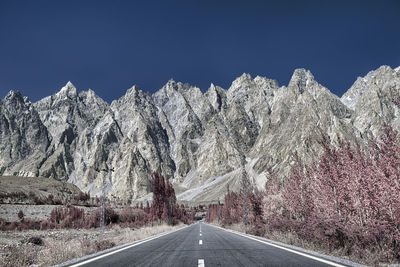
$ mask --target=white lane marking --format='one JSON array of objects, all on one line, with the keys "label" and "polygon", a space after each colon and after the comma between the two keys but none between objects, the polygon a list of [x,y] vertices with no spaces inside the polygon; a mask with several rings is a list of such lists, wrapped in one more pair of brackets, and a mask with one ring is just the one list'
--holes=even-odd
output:
[{"label": "white lane marking", "polygon": [[202,233],[200,233],[200,236],[202,236]]},{"label": "white lane marking", "polygon": [[202,245],[203,243],[203,241],[201,240],[199,240],[199,245]]},{"label": "white lane marking", "polygon": [[186,228],[190,226],[185,226],[185,227],[172,231],[158,235],[158,236],[151,237],[149,238],[134,244],[130,245],[127,246],[117,250],[112,251],[108,253],[103,254],[99,256],[80,262],[76,264],[70,265],[70,267],[77,267],[94,261],[111,255],[122,251],[139,245],[147,242],[161,237],[172,233]]},{"label": "white lane marking", "polygon": [[199,259],[198,262],[198,267],[205,267],[204,260],[205,259]]},{"label": "white lane marking", "polygon": [[211,226],[222,229],[223,230],[251,239],[265,244],[271,246],[284,250],[300,255],[305,257],[310,258],[317,261],[325,263],[332,266],[339,267],[345,267],[345,266],[340,264],[323,259],[307,254],[288,248],[277,245],[266,241],[260,240],[256,238],[240,233],[236,231],[230,230],[225,229],[217,226],[211,225]]}]

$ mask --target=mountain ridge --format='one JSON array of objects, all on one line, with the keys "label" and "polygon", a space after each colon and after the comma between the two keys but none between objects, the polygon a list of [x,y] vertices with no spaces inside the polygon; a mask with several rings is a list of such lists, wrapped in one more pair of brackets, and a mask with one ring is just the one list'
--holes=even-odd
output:
[{"label": "mountain ridge", "polygon": [[246,158],[245,168],[251,181],[261,189],[272,171],[283,177],[289,173],[292,154],[297,153],[308,164],[322,151],[318,141],[323,135],[335,142],[340,139],[348,140],[352,143],[364,140],[370,131],[376,136],[387,122],[399,131],[400,127],[398,100],[400,88],[400,67],[393,69],[388,66],[382,66],[363,77],[359,77],[348,91],[340,98],[317,82],[309,70],[295,69],[287,86],[280,86],[276,80],[244,73],[233,81],[227,90],[213,84],[204,93],[197,87],[170,79],[161,89],[152,94],[144,92],[136,85],[128,89],[124,95],[108,104],[92,90],[78,92],[75,86],[69,82],[57,92],[34,103],[20,93],[11,90],[0,103],[0,135],[0,175],[42,176],[70,182],[93,195],[100,194],[103,174],[96,171],[104,162],[116,170],[107,175],[107,193],[109,197],[123,200],[148,199],[151,187],[150,178],[152,172],[157,171],[172,179],[179,199],[187,201],[217,201],[223,194],[228,184],[233,191],[240,188],[241,175],[240,170],[242,157]]}]

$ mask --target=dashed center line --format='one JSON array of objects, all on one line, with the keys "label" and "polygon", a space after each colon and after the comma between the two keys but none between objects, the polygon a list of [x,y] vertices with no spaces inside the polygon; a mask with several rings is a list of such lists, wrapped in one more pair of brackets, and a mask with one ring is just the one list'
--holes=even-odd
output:
[{"label": "dashed center line", "polygon": [[198,267],[205,267],[204,259],[199,259],[198,262]]},{"label": "dashed center line", "polygon": [[203,243],[203,241],[201,240],[199,240],[199,245],[202,245]]},{"label": "dashed center line", "polygon": [[200,236],[202,236],[202,233],[200,233]]}]

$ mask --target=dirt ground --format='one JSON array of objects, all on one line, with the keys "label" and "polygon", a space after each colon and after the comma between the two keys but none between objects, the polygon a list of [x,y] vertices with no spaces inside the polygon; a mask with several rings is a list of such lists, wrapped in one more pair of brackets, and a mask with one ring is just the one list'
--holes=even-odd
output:
[{"label": "dirt ground", "polygon": [[[40,231],[36,230],[16,231],[6,231],[0,232],[0,266],[50,266],[64,262],[72,259],[77,258],[116,246],[142,239],[146,237],[173,230],[183,227],[185,225],[182,224],[174,226],[162,225],[152,226],[148,226],[136,229],[130,228],[120,228],[118,225],[111,228],[107,228],[103,234],[99,229],[61,229]],[[42,244],[34,244],[35,240],[41,240]]]}]

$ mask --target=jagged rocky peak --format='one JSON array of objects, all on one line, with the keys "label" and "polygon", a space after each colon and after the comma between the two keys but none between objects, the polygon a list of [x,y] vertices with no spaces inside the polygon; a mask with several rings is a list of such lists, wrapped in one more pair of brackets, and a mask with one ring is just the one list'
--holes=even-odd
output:
[{"label": "jagged rocky peak", "polygon": [[247,73],[243,73],[243,74],[235,79],[232,83],[231,88],[234,89],[242,87],[252,82],[253,81],[251,75]]},{"label": "jagged rocky peak", "polygon": [[[288,90],[292,93],[294,93],[294,98],[300,97],[300,101],[301,100],[305,101],[308,97],[308,95],[318,104],[321,106],[325,105],[331,108],[335,115],[342,118],[349,117],[350,111],[340,100],[339,98],[328,89],[319,83],[315,80],[313,75],[309,70],[301,69],[296,69],[293,74],[289,83],[287,90],[284,86],[283,91]],[[285,93],[288,94],[288,92]]]},{"label": "jagged rocky peak", "polygon": [[23,97],[19,92],[10,91],[4,99],[0,101],[0,175],[4,174],[11,175],[22,175],[33,176],[37,175],[40,165],[46,157],[46,151],[48,148],[50,140],[47,130],[40,119],[38,114],[27,97]]},{"label": "jagged rocky peak", "polygon": [[32,113],[31,115],[37,116],[37,112],[33,109],[32,110],[32,105],[28,98],[23,96],[19,91],[16,91],[10,90],[4,98],[0,100],[1,110],[0,116],[1,115],[17,119],[17,120],[20,119],[19,116],[23,116]]},{"label": "jagged rocky peak", "polygon": [[38,101],[34,104],[36,108],[40,111],[40,110],[47,109],[55,105],[57,105],[61,102],[70,101],[75,101],[77,97],[77,91],[74,85],[70,82],[69,82],[64,86],[57,92],[53,94]]},{"label": "jagged rocky peak", "polygon": [[183,101],[190,105],[192,101],[198,101],[194,99],[201,97],[202,99],[203,95],[200,89],[187,83],[177,82],[172,79],[170,79],[162,88],[153,94],[153,98],[155,103],[158,107],[164,106],[168,102],[170,98],[173,98],[180,101]]},{"label": "jagged rocky peak", "polygon": [[125,95],[111,103],[111,107],[120,126],[125,136],[133,127],[132,122],[133,124],[132,118],[136,118],[150,122],[151,120],[155,122],[157,115],[157,110],[153,102],[151,95],[142,91],[138,86],[134,85],[126,91]]},{"label": "jagged rocky peak", "polygon": [[10,112],[16,114],[14,115],[19,115],[16,113],[23,112],[30,109],[31,105],[31,103],[28,98],[23,96],[19,91],[16,91],[10,90],[3,100],[1,100],[4,105]]},{"label": "jagged rocky peak", "polygon": [[148,98],[149,94],[148,93],[144,93],[141,89],[141,88],[136,85],[133,85],[132,87],[128,89],[125,95],[125,96],[130,98],[131,100],[140,101],[140,98]]},{"label": "jagged rocky peak", "polygon": [[[198,87],[194,87],[187,83],[176,82],[172,79],[159,90],[153,94],[153,99],[155,104],[163,114],[158,114],[161,116],[165,116],[167,121],[163,124],[167,123],[173,131],[175,136],[178,136],[182,129],[188,124],[192,124],[196,125],[195,128],[201,128],[201,122],[211,111],[211,105],[206,97],[202,93]],[[168,128],[167,124],[162,126]]]},{"label": "jagged rocky peak", "polygon": [[247,93],[248,95],[248,91],[254,88],[254,82],[250,74],[246,73],[243,73],[243,74],[234,80],[231,85],[227,92],[227,95],[229,99],[235,101],[235,100],[239,100],[239,98],[244,97]]},{"label": "jagged rocky peak", "polygon": [[162,88],[152,95],[158,110],[158,117],[161,124],[167,133],[170,146],[170,154],[176,165],[176,176],[177,180],[182,180],[189,172],[195,168],[196,164],[196,153],[199,144],[204,133],[204,128],[214,112],[213,108],[206,96],[203,95],[199,88],[192,86],[188,84],[184,84],[171,80]]},{"label": "jagged rocky peak", "polygon": [[87,101],[85,102],[93,101],[97,101],[101,99],[102,100],[99,96],[97,96],[93,90],[89,88],[87,91],[83,91],[78,94],[78,95],[81,99],[85,99]]},{"label": "jagged rocky peak", "polygon": [[58,179],[68,179],[76,170],[77,166],[74,166],[74,160],[77,156],[77,150],[81,149],[76,144],[82,139],[93,142],[90,138],[90,133],[109,109],[108,104],[99,97],[91,90],[81,92],[77,96],[77,88],[69,81],[60,91],[33,104],[38,111],[42,121],[52,136],[52,142],[48,157],[41,167],[40,170],[41,175]]},{"label": "jagged rocky peak", "polygon": [[111,103],[111,108],[115,115],[115,118],[124,136],[128,138],[133,146],[137,147],[138,152],[144,159],[150,171],[161,170],[163,174],[170,175],[173,173],[174,166],[173,162],[169,156],[169,144],[167,135],[160,122],[157,116],[157,107],[154,105],[152,97],[148,93],[144,93],[139,87],[134,86],[127,90],[126,94],[119,99]]},{"label": "jagged rocky peak", "polygon": [[291,78],[289,83],[288,88],[292,89],[301,94],[302,93],[313,83],[315,83],[314,77],[310,71],[302,68],[298,68],[300,69],[295,69],[295,70]]},{"label": "jagged rocky peak", "polygon": [[187,83],[177,82],[173,79],[171,78],[162,88],[153,94],[153,97],[155,101],[157,106],[159,106],[165,104],[165,100],[166,100],[171,97],[176,95],[177,93],[181,94],[185,94],[194,90],[196,90],[196,87],[194,87]]},{"label": "jagged rocky peak", "polygon": [[341,97],[341,101],[348,107],[354,110],[357,103],[360,98],[365,92],[367,89],[374,88],[383,88],[384,84],[392,80],[400,75],[400,67],[394,70],[389,66],[384,65],[375,70],[369,72],[366,76],[362,77],[358,77],[357,79],[347,92]]},{"label": "jagged rocky peak", "polygon": [[76,98],[77,96],[77,90],[75,86],[69,81],[68,81],[66,85],[63,87],[61,89],[57,94],[56,92],[56,96],[63,97]]},{"label": "jagged rocky peak", "polygon": [[230,87],[227,92],[228,101],[231,102],[241,103],[241,105],[245,105],[248,100],[252,101],[260,97],[264,100],[269,101],[274,92],[279,86],[276,80],[269,79],[265,77],[257,76],[256,78],[252,79],[251,75],[244,72],[241,76],[235,79]]},{"label": "jagged rocky peak", "polygon": [[233,81],[231,87],[227,90],[230,91],[235,91],[239,89],[250,89],[255,86],[259,89],[275,88],[279,88],[278,82],[275,80],[260,76],[256,76],[253,80],[251,76],[251,75],[247,73],[243,73],[242,75],[237,78]]},{"label": "jagged rocky peak", "polygon": [[268,88],[275,89],[279,87],[278,81],[277,80],[269,79],[265,77],[260,76],[256,76],[254,79],[254,81],[256,84],[258,88]]},{"label": "jagged rocky peak", "polygon": [[218,86],[215,86],[212,82],[209,88],[205,94],[210,103],[217,112],[221,111],[221,109],[226,109],[226,91],[222,88]]},{"label": "jagged rocky peak", "polygon": [[[111,107],[115,113],[127,113],[122,110],[118,107],[124,106],[124,109],[128,109],[130,110],[135,109],[139,113],[143,108],[144,113],[151,113],[150,116],[154,116],[156,111],[151,95],[147,93],[142,91],[136,84],[126,91],[125,95],[117,100],[115,100],[111,103]],[[117,114],[118,121],[120,119]]]},{"label": "jagged rocky peak", "polygon": [[[244,73],[233,82],[227,93],[227,100],[230,111],[229,112],[231,115],[243,113],[239,110],[243,108],[245,113],[248,118],[248,125],[250,128],[246,127],[247,131],[253,132],[255,134],[262,127],[265,116],[270,113],[270,106],[275,92],[278,88],[278,84],[277,81],[258,76],[253,80],[249,74]],[[236,109],[237,110],[232,113],[232,109]],[[240,115],[238,117],[244,117]]]},{"label": "jagged rocky peak", "polygon": [[364,78],[358,78],[351,88],[342,96],[342,102],[346,104],[355,111],[352,117],[352,122],[355,128],[360,132],[365,135],[369,132],[371,132],[376,136],[380,134],[383,125],[389,124],[399,131],[400,127],[399,109],[400,101],[400,73],[388,66],[382,66],[376,70],[369,72]]},{"label": "jagged rocky peak", "polygon": [[55,141],[59,140],[65,130],[71,128],[77,134],[87,127],[93,127],[104,114],[109,105],[90,90],[86,92],[81,92],[78,97],[76,87],[69,81],[61,90],[54,94],[41,100],[37,101],[34,105],[38,112],[42,120],[54,138]]},{"label": "jagged rocky peak", "polygon": [[156,106],[160,107],[165,105],[168,100],[171,96],[175,95],[178,90],[178,83],[177,83],[172,79],[170,79],[161,89],[155,92],[152,96]]},{"label": "jagged rocky peak", "polygon": [[16,98],[19,99],[23,99],[23,98],[22,94],[18,91],[10,90],[4,98],[5,102],[6,101]]}]

